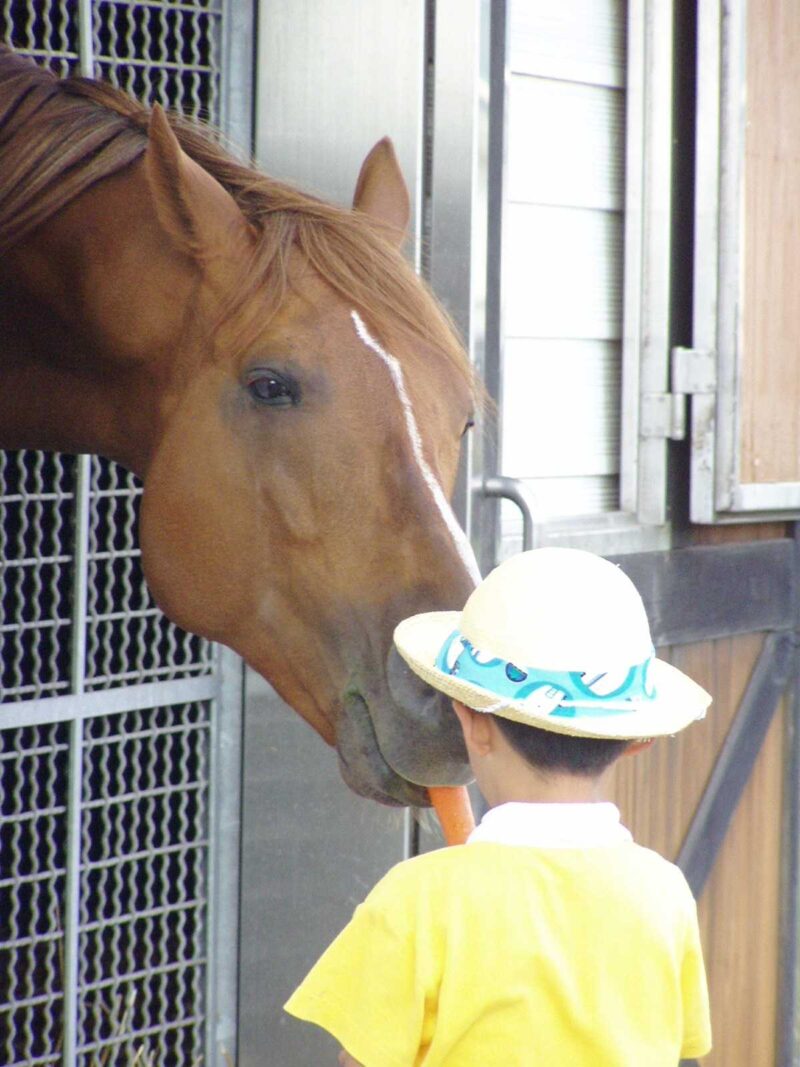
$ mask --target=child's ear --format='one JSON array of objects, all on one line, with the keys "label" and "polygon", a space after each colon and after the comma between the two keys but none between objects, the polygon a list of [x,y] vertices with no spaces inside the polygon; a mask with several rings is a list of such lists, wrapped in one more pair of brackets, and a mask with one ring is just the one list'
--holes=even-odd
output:
[{"label": "child's ear", "polygon": [[466,739],[468,733],[471,729],[473,712],[464,705],[455,699],[451,699],[453,709],[458,719]]},{"label": "child's ear", "polygon": [[469,708],[453,699],[452,704],[461,725],[468,751],[480,755],[486,755],[493,747],[491,724],[489,717],[482,713]]},{"label": "child's ear", "polygon": [[624,751],[624,755],[634,754],[648,749],[654,742],[655,738],[650,738],[631,742]]}]

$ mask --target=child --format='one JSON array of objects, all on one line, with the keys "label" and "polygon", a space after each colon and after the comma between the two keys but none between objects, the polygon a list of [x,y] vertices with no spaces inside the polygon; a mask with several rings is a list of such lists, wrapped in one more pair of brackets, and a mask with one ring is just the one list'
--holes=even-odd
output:
[{"label": "child", "polygon": [[490,808],[465,846],[443,849],[399,863],[381,880],[285,1006],[288,1012],[328,1029],[344,1046],[339,1063],[354,1067],[676,1067],[680,1058],[702,1056],[711,1048],[708,1000],[694,900],[680,871],[660,856],[633,843],[614,806],[601,800],[607,773],[616,758],[658,735],[673,734],[704,715],[711,697],[678,670],[655,658],[644,606],[634,586],[619,568],[589,552],[545,547],[520,554],[495,569],[471,595],[463,611],[428,613],[405,620],[394,632],[398,650],[418,675],[452,698],[476,781]]}]

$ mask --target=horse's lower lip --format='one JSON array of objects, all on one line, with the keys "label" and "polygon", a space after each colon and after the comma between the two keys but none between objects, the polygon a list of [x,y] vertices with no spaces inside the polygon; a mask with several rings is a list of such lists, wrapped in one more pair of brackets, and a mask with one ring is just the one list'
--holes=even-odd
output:
[{"label": "horse's lower lip", "polygon": [[465,749],[455,716],[448,701],[418,679],[395,652],[387,663],[387,688],[379,695],[366,697],[353,689],[345,696],[337,727],[337,742],[343,778],[355,792],[391,803],[418,806],[429,805],[427,785],[462,785],[472,780]]},{"label": "horse's lower lip", "polygon": [[378,743],[384,757],[397,773],[407,780],[424,786],[462,785],[472,781],[472,776],[462,735],[450,700],[421,681],[393,648],[388,657],[386,675],[392,712],[388,714],[385,704],[377,702],[371,712]]},{"label": "horse's lower lip", "polygon": [[336,744],[340,762],[340,771],[345,782],[355,793],[392,805],[422,807],[430,803],[426,790],[396,773],[383,756],[378,745],[367,705],[363,698],[357,693],[349,693],[345,699],[337,730]]}]

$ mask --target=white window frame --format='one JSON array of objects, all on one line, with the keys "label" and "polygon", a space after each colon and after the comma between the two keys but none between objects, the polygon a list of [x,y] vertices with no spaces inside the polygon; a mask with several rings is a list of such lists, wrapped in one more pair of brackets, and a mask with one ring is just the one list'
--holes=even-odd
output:
[{"label": "white window frame", "polygon": [[682,401],[670,395],[670,287],[672,214],[673,0],[629,0],[627,29],[626,126],[626,164],[621,421],[619,510],[546,521],[534,524],[534,544],[573,544],[607,555],[667,549],[671,544],[667,490],[670,439],[680,435]]},{"label": "white window frame", "polygon": [[698,6],[698,69],[693,350],[708,354],[717,378],[702,392],[691,397],[691,485],[690,518],[698,524],[791,519],[800,515],[800,482],[747,483],[742,481],[739,442],[742,351],[739,337],[743,208],[743,156],[745,121],[745,47],[747,0],[705,0]]}]

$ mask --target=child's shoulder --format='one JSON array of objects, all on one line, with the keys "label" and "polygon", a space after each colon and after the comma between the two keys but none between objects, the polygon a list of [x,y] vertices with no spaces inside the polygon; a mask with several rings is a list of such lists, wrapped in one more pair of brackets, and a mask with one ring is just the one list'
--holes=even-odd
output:
[{"label": "child's shoulder", "polygon": [[448,885],[452,882],[462,883],[467,871],[474,866],[477,858],[476,851],[471,845],[459,845],[433,850],[401,861],[389,869],[369,896],[397,895],[413,897],[423,888]]},{"label": "child's shoulder", "polygon": [[685,878],[679,867],[660,853],[646,846],[632,842],[628,850],[632,862],[645,870],[649,870],[655,875],[685,883]]},{"label": "child's shoulder", "polygon": [[647,890],[658,896],[668,897],[679,906],[694,907],[694,897],[684,874],[678,866],[654,850],[638,844],[632,843],[624,852],[626,863],[625,874],[629,880],[636,882],[642,890]]},{"label": "child's shoulder", "polygon": [[387,876],[391,876],[396,879],[413,881],[429,879],[450,877],[452,872],[465,869],[475,858],[475,849],[469,845],[457,845],[435,849],[403,860],[390,869]]},{"label": "child's shoulder", "polygon": [[688,901],[693,899],[688,883],[679,868],[656,851],[632,842],[606,848],[571,850],[524,848],[484,842],[438,849],[399,862],[387,872],[372,892],[379,897],[416,899],[421,892],[439,889],[445,894],[449,887],[456,887],[460,893],[492,883],[518,879],[548,878],[556,867],[562,875],[584,878],[590,875],[601,883],[610,882],[635,884],[659,895],[663,892]]}]

